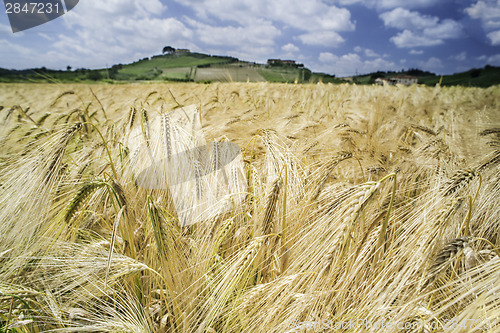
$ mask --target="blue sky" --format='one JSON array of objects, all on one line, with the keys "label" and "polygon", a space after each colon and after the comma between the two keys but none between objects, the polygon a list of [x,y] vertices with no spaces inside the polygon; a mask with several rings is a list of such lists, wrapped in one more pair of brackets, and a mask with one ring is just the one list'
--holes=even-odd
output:
[{"label": "blue sky", "polygon": [[46,24],[18,33],[12,33],[5,10],[0,11],[0,67],[19,69],[45,66],[49,68],[64,69],[69,65],[75,68],[99,68],[119,63],[128,63],[138,59],[161,53],[162,48],[167,45],[210,54],[229,55],[248,61],[265,62],[269,58],[295,59],[311,69],[341,76],[366,73],[381,70],[395,70],[418,68],[441,74],[453,73],[488,64],[500,66],[500,0],[232,0],[80,0],[79,4],[70,12]]}]

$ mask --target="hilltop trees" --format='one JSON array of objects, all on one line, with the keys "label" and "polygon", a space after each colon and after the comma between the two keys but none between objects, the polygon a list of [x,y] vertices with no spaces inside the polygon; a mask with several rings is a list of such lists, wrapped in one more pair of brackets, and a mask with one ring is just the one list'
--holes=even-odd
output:
[{"label": "hilltop trees", "polygon": [[166,54],[174,53],[176,49],[170,46],[165,46],[162,51],[163,54],[168,53]]}]

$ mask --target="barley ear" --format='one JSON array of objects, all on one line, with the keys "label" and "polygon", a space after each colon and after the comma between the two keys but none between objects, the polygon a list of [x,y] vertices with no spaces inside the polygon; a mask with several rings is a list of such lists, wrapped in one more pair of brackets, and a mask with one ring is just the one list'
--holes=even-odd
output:
[{"label": "barley ear", "polygon": [[266,205],[263,222],[262,227],[263,227],[262,231],[262,235],[268,235],[274,232],[274,216],[280,191],[281,185],[281,179],[279,178],[274,181],[274,182],[268,195]]},{"label": "barley ear", "polygon": [[89,196],[97,189],[102,187],[106,185],[106,183],[98,180],[94,180],[86,183],[82,186],[75,197],[71,201],[66,211],[65,218],[67,224],[75,214],[79,207],[86,199]]}]

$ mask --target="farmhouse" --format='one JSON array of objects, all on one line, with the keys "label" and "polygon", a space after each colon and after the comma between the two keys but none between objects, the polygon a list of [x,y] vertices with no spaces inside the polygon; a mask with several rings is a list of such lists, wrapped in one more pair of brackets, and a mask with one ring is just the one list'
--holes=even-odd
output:
[{"label": "farmhouse", "polygon": [[291,60],[273,59],[268,59],[267,63],[269,67],[270,66],[286,66],[297,67],[297,68],[305,66],[302,64],[297,64],[295,60]]},{"label": "farmhouse", "polygon": [[386,78],[378,78],[375,80],[375,84],[380,85],[393,85],[400,84],[408,86],[410,85],[417,84],[418,82],[418,78],[413,76],[407,75],[398,75],[388,79]]},{"label": "farmhouse", "polygon": [[177,54],[181,54],[190,53],[190,50],[188,49],[175,49],[174,53],[175,52]]},{"label": "farmhouse", "polygon": [[418,78],[413,76],[407,75],[398,75],[389,79],[392,83],[393,84],[401,84],[409,86],[410,85],[417,84],[418,82]]},{"label": "farmhouse", "polygon": [[375,84],[378,85],[383,85],[383,86],[387,85],[391,85],[391,81],[390,83],[389,80],[385,78],[378,78],[375,80]]}]

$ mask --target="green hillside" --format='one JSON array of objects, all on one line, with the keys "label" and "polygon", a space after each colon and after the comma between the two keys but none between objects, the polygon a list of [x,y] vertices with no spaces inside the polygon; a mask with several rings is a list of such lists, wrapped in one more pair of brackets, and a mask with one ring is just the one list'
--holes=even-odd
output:
[{"label": "green hillside", "polygon": [[419,78],[419,83],[430,85],[434,85],[441,81],[441,85],[445,86],[456,85],[470,86],[481,87],[486,87],[498,84],[500,84],[500,67],[488,66],[488,65],[481,69],[472,69],[468,71],[451,75],[439,76],[432,76]]},{"label": "green hillside", "polygon": [[211,65],[227,65],[238,61],[238,59],[232,57],[214,56],[198,53],[174,54],[158,55],[151,58],[146,58],[128,65],[116,65],[111,68],[111,78],[115,80],[163,80],[186,81],[193,81],[196,68]]},{"label": "green hillside", "polygon": [[465,72],[457,73],[450,75],[439,76],[432,73],[414,69],[398,72],[377,72],[364,75],[355,76],[349,79],[349,81],[358,84],[374,84],[377,78],[384,78],[389,79],[398,75],[410,75],[418,78],[418,83],[426,85],[433,86],[439,83],[443,86],[450,86],[455,85],[481,87],[488,87],[494,85],[500,84],[500,67],[487,65],[483,68],[477,69],[472,69]]}]

